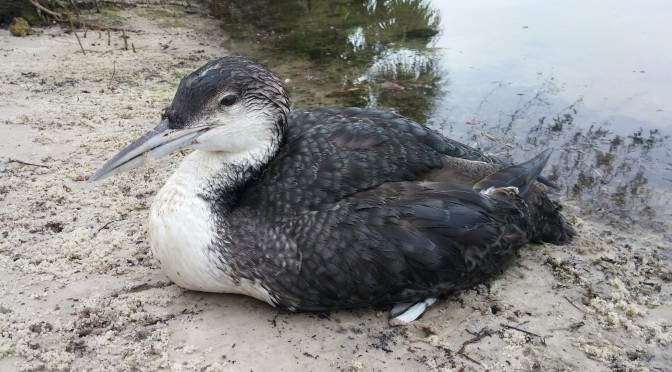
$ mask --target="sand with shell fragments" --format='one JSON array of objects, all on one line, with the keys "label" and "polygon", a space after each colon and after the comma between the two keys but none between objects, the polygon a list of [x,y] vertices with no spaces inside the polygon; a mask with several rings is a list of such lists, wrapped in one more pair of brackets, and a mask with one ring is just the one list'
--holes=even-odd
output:
[{"label": "sand with shell fragments", "polygon": [[[220,44],[225,39],[216,22],[198,14],[203,10],[191,7],[148,5],[117,11],[104,25],[112,27],[109,46],[106,32],[89,31],[82,41],[88,54],[83,55],[73,35],[56,26],[24,38],[11,37],[7,30],[0,30],[0,300],[0,371],[29,370],[323,371],[328,370],[358,371],[601,370],[668,370],[672,364],[672,307],[670,303],[670,249],[660,235],[623,232],[589,221],[582,221],[569,206],[567,212],[577,225],[580,237],[568,247],[533,245],[523,249],[517,264],[496,279],[437,303],[423,318],[406,327],[389,327],[385,309],[366,309],[318,314],[283,314],[259,301],[241,296],[189,292],[176,287],[163,275],[148,250],[145,221],[152,198],[181,156],[175,155],[162,162],[92,185],[84,180],[101,163],[156,122],[161,109],[170,101],[180,77],[214,58],[232,52]],[[120,29],[124,27],[136,51],[124,50]],[[85,12],[83,16],[95,24],[97,15]]]}]

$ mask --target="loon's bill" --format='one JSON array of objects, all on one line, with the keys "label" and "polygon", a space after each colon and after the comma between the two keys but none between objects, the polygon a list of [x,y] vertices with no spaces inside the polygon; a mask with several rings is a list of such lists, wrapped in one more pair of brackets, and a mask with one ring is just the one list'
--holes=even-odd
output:
[{"label": "loon's bill", "polygon": [[87,179],[91,182],[101,180],[121,172],[136,168],[146,163],[151,159],[157,159],[176,151],[187,147],[195,143],[196,139],[209,128],[202,127],[183,129],[169,129],[169,119],[164,118],[158,125],[138,138],[100,167]]}]

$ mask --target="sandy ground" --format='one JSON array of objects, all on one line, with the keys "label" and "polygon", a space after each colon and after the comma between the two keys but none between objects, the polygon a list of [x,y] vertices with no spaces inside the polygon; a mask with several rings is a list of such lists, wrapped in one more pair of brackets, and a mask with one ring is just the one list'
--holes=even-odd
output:
[{"label": "sandy ground", "polygon": [[[181,155],[94,185],[85,181],[96,167],[157,121],[161,109],[170,101],[180,77],[213,58],[232,52],[220,46],[225,37],[215,22],[176,6],[146,6],[118,11],[107,17],[106,26],[124,27],[137,52],[124,50],[120,31],[112,31],[109,47],[106,32],[90,31],[82,41],[88,53],[83,55],[73,35],[56,26],[35,35],[19,39],[0,29],[0,303],[0,370],[117,370],[254,371],[341,370],[350,371],[603,370],[670,370],[672,334],[669,242],[652,232],[632,234],[578,218],[570,203],[567,213],[576,222],[580,236],[572,245],[563,247],[535,245],[522,250],[518,264],[488,283],[438,302],[423,318],[406,327],[389,327],[386,309],[367,309],[319,314],[284,314],[252,298],[184,291],[171,283],[162,273],[149,252],[145,224],[151,199]],[[91,23],[95,23],[96,14],[88,14]]]}]

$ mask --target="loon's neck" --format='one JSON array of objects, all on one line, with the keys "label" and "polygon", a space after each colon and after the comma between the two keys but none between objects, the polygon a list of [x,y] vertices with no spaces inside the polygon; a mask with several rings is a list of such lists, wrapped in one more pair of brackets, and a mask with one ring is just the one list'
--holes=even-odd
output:
[{"label": "loon's neck", "polygon": [[223,247],[219,247],[216,242],[229,235],[226,218],[237,201],[237,195],[246,184],[256,177],[263,168],[275,155],[279,148],[279,142],[271,141],[251,148],[243,153],[232,153],[201,151],[197,150],[188,155],[157,194],[151,208],[149,222],[149,233],[151,249],[154,255],[159,261],[164,271],[175,283],[185,288],[202,291],[243,293],[271,303],[270,297],[265,291],[252,285],[241,286],[240,281],[234,280],[235,274],[230,267],[232,258]]},{"label": "loon's neck", "polygon": [[263,141],[255,141],[241,151],[235,152],[228,152],[195,150],[184,159],[162,189],[176,188],[194,196],[198,196],[212,202],[216,199],[221,199],[228,194],[237,194],[249,182],[256,177],[259,173],[273,158],[278,152],[282,138],[283,137],[268,138]]}]

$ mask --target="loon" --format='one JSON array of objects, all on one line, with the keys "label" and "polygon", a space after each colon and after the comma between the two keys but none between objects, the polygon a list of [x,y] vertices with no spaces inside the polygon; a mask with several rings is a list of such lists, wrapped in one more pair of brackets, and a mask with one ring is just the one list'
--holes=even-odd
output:
[{"label": "loon", "polygon": [[229,56],[210,62],[182,79],[171,104],[163,112],[159,124],[101,166],[88,180],[96,181],[183,149],[192,149],[156,195],[150,210],[148,231],[151,250],[167,276],[176,284],[189,290],[244,294],[289,311],[326,311],[346,308],[392,306],[392,324],[404,324],[415,319],[438,298],[468,288],[500,272],[513,261],[520,247],[530,242],[568,243],[575,234],[543,187],[536,184],[552,150],[548,149],[525,163],[505,167],[478,150],[445,137],[395,113],[356,108],[319,108],[290,111],[289,96],[278,77],[257,60],[241,56]]}]

